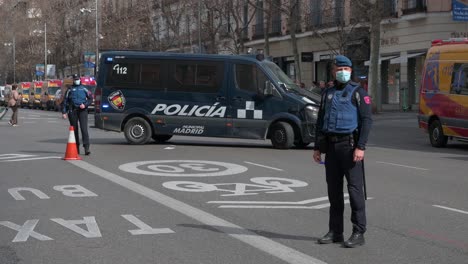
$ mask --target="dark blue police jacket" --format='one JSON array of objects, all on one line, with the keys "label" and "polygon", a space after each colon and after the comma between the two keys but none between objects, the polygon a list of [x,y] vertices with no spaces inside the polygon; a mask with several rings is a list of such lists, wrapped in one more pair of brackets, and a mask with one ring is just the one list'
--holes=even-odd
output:
[{"label": "dark blue police jacket", "polygon": [[358,126],[358,114],[357,107],[353,104],[352,99],[354,93],[359,86],[359,85],[349,82],[344,88],[340,90],[335,87],[328,88],[325,93],[325,111],[322,132],[326,133],[345,134],[350,134],[354,132]]},{"label": "dark blue police jacket", "polygon": [[73,108],[79,108],[80,105],[83,104],[87,107],[89,106],[89,98],[90,100],[89,92],[84,86],[80,85],[76,86],[74,86],[70,87],[65,96],[62,111],[62,113],[65,113],[70,110],[73,110]]}]

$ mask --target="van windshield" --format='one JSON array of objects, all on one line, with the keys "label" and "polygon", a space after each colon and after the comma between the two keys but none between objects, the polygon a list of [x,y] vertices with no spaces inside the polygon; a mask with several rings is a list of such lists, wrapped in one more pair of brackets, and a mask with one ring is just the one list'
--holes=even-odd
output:
[{"label": "van windshield", "polygon": [[320,102],[320,95],[318,95],[310,91],[301,88],[296,84],[285,74],[281,68],[280,68],[274,63],[270,61],[265,61],[262,63],[266,66],[273,72],[274,76],[274,81],[287,92],[295,93],[304,96],[308,97],[318,102]]}]

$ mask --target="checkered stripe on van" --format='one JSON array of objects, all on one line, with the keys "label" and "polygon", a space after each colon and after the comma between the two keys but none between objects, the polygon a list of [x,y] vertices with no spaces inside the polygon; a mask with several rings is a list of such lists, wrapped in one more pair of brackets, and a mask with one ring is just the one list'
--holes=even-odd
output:
[{"label": "checkered stripe on van", "polygon": [[255,110],[255,102],[253,101],[246,101],[246,104],[245,109],[238,109],[237,112],[237,118],[242,119],[248,119],[246,118],[253,119],[262,119],[263,117],[263,111],[261,110]]}]

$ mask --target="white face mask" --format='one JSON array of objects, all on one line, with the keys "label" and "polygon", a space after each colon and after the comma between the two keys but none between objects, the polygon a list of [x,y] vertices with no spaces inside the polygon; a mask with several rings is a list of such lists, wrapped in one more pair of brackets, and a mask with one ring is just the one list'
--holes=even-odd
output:
[{"label": "white face mask", "polygon": [[74,84],[76,85],[80,85],[80,80],[74,80]]},{"label": "white face mask", "polygon": [[337,71],[336,74],[336,80],[341,83],[346,83],[350,80],[351,76],[351,72],[349,71],[344,70],[340,71]]}]

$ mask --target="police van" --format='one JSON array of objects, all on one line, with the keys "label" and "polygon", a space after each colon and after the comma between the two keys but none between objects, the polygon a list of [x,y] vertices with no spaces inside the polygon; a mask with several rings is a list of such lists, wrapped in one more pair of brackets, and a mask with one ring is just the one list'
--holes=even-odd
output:
[{"label": "police van", "polygon": [[253,55],[219,55],[124,51],[102,52],[95,96],[95,126],[100,129],[123,132],[129,144],[146,144],[151,138],[157,142],[165,142],[175,135],[218,137],[252,139],[270,139],[274,148],[287,149],[293,146],[304,147],[314,141],[315,127],[320,101],[319,96],[299,87],[274,63],[264,58],[263,54]]}]

